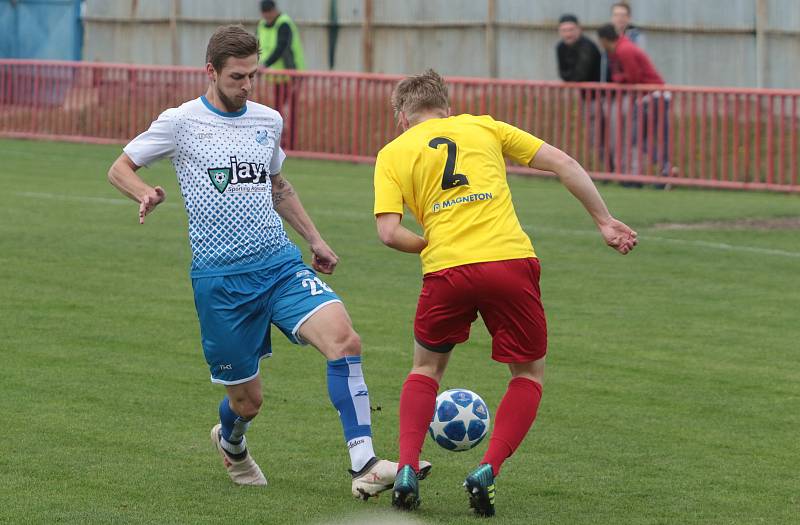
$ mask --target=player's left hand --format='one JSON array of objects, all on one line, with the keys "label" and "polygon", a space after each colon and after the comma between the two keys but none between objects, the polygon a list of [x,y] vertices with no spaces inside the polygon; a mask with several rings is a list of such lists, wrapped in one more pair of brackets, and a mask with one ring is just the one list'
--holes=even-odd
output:
[{"label": "player's left hand", "polygon": [[638,238],[637,233],[621,221],[612,218],[609,222],[600,226],[599,227],[607,245],[624,255],[633,250],[638,243]]},{"label": "player's left hand", "polygon": [[322,240],[317,241],[319,242],[312,243],[310,247],[312,254],[312,268],[316,271],[326,274],[332,274],[339,261],[338,257],[328,245]]}]

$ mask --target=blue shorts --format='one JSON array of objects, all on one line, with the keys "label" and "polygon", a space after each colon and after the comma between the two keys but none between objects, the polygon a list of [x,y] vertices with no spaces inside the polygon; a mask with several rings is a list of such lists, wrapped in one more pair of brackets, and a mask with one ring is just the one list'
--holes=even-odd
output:
[{"label": "blue shorts", "polygon": [[325,283],[298,257],[267,269],[232,275],[192,278],[196,308],[200,323],[203,351],[211,372],[211,382],[227,385],[241,384],[258,376],[260,359],[271,356],[270,323],[275,324],[294,344],[305,344],[297,334],[301,325],[318,310],[328,304],[341,301],[334,291]]}]

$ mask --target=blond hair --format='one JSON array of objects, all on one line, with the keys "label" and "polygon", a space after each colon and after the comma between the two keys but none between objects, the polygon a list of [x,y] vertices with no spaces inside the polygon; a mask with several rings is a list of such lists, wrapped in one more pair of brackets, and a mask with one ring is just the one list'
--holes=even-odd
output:
[{"label": "blond hair", "polygon": [[449,100],[447,87],[442,77],[432,69],[428,69],[424,73],[407,77],[399,82],[392,93],[391,102],[396,118],[402,111],[410,121],[415,115],[422,111],[429,110],[441,110],[446,112],[449,107]]}]

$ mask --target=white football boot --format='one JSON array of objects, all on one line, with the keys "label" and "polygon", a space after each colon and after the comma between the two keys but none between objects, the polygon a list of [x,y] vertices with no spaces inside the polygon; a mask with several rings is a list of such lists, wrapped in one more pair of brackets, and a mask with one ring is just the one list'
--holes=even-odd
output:
[{"label": "white football boot", "polygon": [[[398,463],[374,457],[358,472],[354,472],[350,470],[352,477],[352,494],[356,499],[367,500],[371,497],[378,496],[380,493],[393,487],[398,468]],[[426,461],[419,460],[420,469],[417,475],[419,480],[425,479],[431,470],[431,463]]]},{"label": "white football boot", "polygon": [[267,480],[259,467],[247,451],[245,457],[239,460],[231,458],[221,445],[221,425],[217,424],[211,430],[211,440],[222,457],[223,463],[231,479],[235,484],[242,485],[263,486],[267,486]]}]

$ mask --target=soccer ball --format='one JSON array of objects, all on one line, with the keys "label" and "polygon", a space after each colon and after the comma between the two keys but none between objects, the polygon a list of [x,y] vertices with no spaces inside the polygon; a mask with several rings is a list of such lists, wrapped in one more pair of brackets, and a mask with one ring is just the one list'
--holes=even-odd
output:
[{"label": "soccer ball", "polygon": [[490,414],[487,406],[480,396],[469,390],[463,389],[450,389],[439,394],[436,400],[436,407],[433,419],[429,427],[429,434],[436,443],[447,450],[456,451],[463,451],[471,449],[480,443],[487,433],[490,423]]}]

